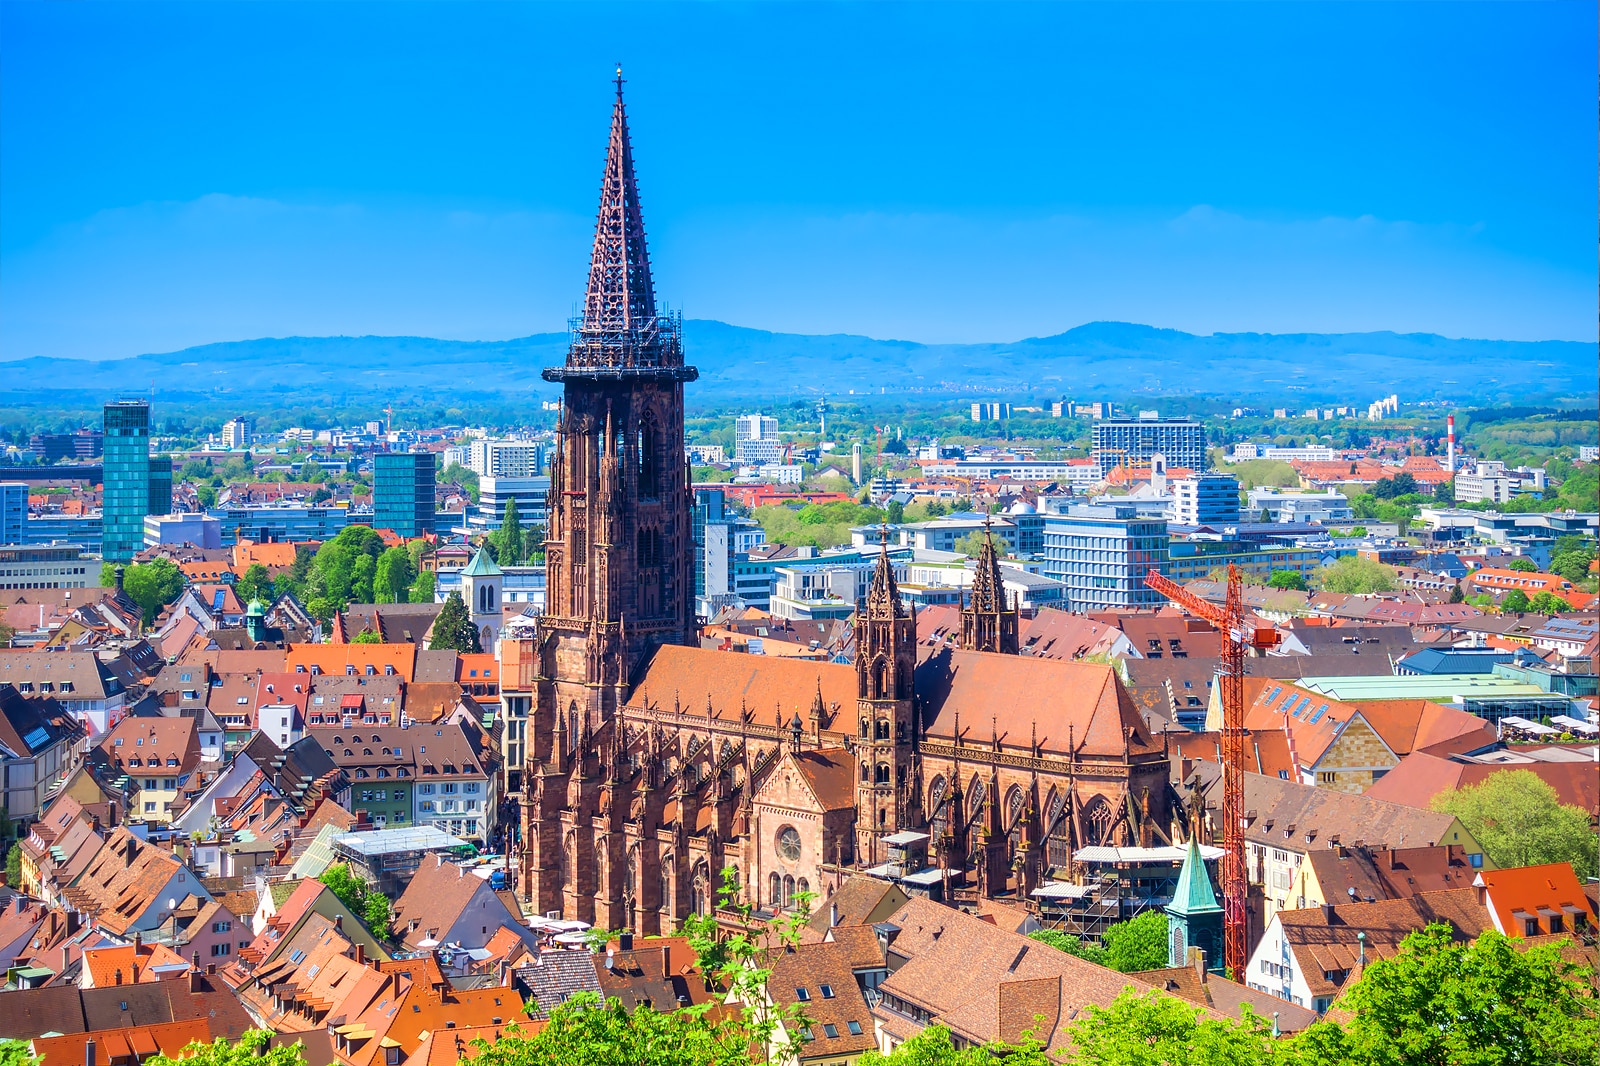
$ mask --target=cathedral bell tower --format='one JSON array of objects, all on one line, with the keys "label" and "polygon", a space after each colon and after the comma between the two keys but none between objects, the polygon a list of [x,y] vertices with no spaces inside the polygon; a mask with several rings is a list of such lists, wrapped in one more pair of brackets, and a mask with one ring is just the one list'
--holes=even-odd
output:
[{"label": "cathedral bell tower", "polygon": [[564,386],[550,471],[545,548],[547,571],[546,610],[537,622],[536,691],[529,721],[522,890],[541,912],[566,908],[561,901],[581,889],[575,855],[590,855],[589,826],[561,826],[562,799],[572,790],[569,778],[587,774],[582,745],[611,722],[628,697],[631,674],[662,644],[694,644],[691,499],[684,445],[684,385],[699,374],[683,360],[680,317],[656,307],[619,68],[583,314],[573,321],[565,363],[542,370],[543,379]]},{"label": "cathedral bell tower", "polygon": [[858,773],[856,788],[856,859],[863,866],[886,861],[880,838],[911,827],[918,820],[916,798],[920,788],[916,764],[917,729],[913,684],[916,659],[915,617],[902,602],[884,541],[869,591],[855,618],[859,730],[856,742]]}]

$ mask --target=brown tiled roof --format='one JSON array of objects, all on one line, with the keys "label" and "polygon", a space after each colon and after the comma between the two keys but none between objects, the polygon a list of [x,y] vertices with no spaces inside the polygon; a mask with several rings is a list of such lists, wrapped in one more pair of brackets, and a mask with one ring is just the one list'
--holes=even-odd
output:
[{"label": "brown tiled roof", "polygon": [[1460,845],[1441,846],[1390,850],[1386,849],[1342,847],[1310,850],[1307,857],[1325,899],[1337,901],[1360,901],[1404,898],[1419,892],[1470,887],[1477,872],[1471,865],[1464,847]]},{"label": "brown tiled roof", "polygon": [[1134,705],[1114,668],[1104,664],[1050,660],[944,648],[924,657],[916,670],[916,689],[928,708],[926,734],[938,738],[954,738],[958,714],[968,742],[989,742],[991,731],[996,729],[1008,746],[1026,748],[1036,729],[1043,751],[1064,752],[1070,742],[1077,753],[1106,755],[1143,754],[1162,750]]},{"label": "brown tiled roof", "polygon": [[[769,997],[781,1007],[799,1004],[809,1022],[810,1040],[804,1044],[802,1054],[809,1059],[862,1052],[875,1046],[872,1018],[855,978],[849,954],[839,945],[822,943],[796,946],[775,952],[769,958],[770,973],[766,986]],[[856,1023],[859,1033],[850,1032],[850,1022]]]},{"label": "brown tiled roof", "polygon": [[469,872],[462,866],[444,861],[441,855],[435,854],[424,859],[405,891],[395,903],[393,926],[408,947],[414,948],[425,939],[442,940],[480,892],[493,896],[488,881]]},{"label": "brown tiled roof", "polygon": [[1432,923],[1446,923],[1457,940],[1471,940],[1492,926],[1489,913],[1478,901],[1476,890],[1469,888],[1424,893],[1405,899],[1280,911],[1275,917],[1313,996],[1325,997],[1337,994],[1363,957],[1366,961],[1394,955],[1407,935]]},{"label": "brown tiled roof", "polygon": [[9,1037],[28,1040],[49,1032],[68,1034],[167,1024],[176,1021],[205,1020],[213,1035],[235,1039],[252,1026],[251,1019],[231,992],[212,976],[196,975],[199,991],[191,992],[188,979],[106,988],[82,989],[68,985],[10,992],[0,995],[0,1031]]},{"label": "brown tiled roof", "polygon": [[882,969],[885,965],[883,949],[877,934],[871,925],[840,925],[827,930],[823,937],[823,942],[837,944],[846,954],[853,969],[859,970]]},{"label": "brown tiled roof", "polygon": [[[1247,761],[1256,772],[1268,776],[1291,780],[1299,779],[1299,770],[1290,759],[1286,733],[1282,729],[1247,730],[1245,752]],[[1170,740],[1185,759],[1221,763],[1220,745],[1222,733],[1177,731],[1170,735]]]},{"label": "brown tiled roof", "polygon": [[668,645],[658,648],[637,678],[630,705],[672,708],[676,702],[688,715],[704,715],[709,702],[715,717],[737,721],[741,708],[748,710],[756,722],[787,725],[797,712],[805,722],[820,689],[825,707],[854,709],[857,697],[856,669],[840,664],[788,658],[756,656]]},{"label": "brown tiled roof", "polygon": [[1246,840],[1293,851],[1361,843],[1399,848],[1452,843],[1449,835],[1455,817],[1371,798],[1250,773],[1245,774]]},{"label": "brown tiled roof", "polygon": [[[1059,992],[1052,1030],[1036,1032],[1036,1038],[1057,1052],[1071,1044],[1065,1026],[1090,1005],[1109,1006],[1128,986],[1142,994],[1152,989],[1146,982],[1094,964],[956,910],[922,898],[913,898],[889,920],[899,929],[889,953],[905,959],[880,987],[883,991],[928,1011],[935,1022],[948,1025],[957,1035],[976,1043],[988,1042],[1023,1029],[1022,1009],[1037,1013],[1047,986],[1037,985],[1001,992],[1008,982],[1059,979]],[[882,1004],[873,1013],[889,1020],[896,1017]]]},{"label": "brown tiled roof", "polygon": [[1296,1033],[1306,1028],[1318,1018],[1315,1011],[1262,991],[1212,975],[1201,976],[1194,966],[1183,966],[1138,972],[1133,975],[1161,989],[1234,1018],[1243,1018],[1242,1006],[1249,1005],[1256,1016],[1272,1019],[1279,1033]]},{"label": "brown tiled roof", "polygon": [[[200,749],[195,719],[188,717],[132,717],[124,719],[100,738],[96,744],[108,757],[115,768],[137,778],[159,770],[163,775],[178,776],[193,770],[200,760]],[[149,763],[153,756],[158,762],[154,767]],[[138,758],[139,766],[132,762]]]},{"label": "brown tiled roof", "polygon": [[[125,933],[157,900],[158,895],[177,874],[186,872],[182,863],[170,852],[139,840],[123,827],[111,832],[106,842],[76,881],[64,890],[69,902],[76,908],[92,914],[96,923],[108,932],[119,935]],[[209,894],[196,876],[187,875],[187,893],[208,898]]]},{"label": "brown tiled roof", "polygon": [[854,803],[854,781],[856,769],[856,760],[853,754],[842,748],[825,748],[790,754],[791,758],[808,784],[823,810],[838,810],[852,807]]},{"label": "brown tiled roof", "polygon": [[[102,700],[120,690],[120,683],[113,684],[112,671],[91,652],[34,652],[0,648],[0,684],[14,684],[23,696],[30,698],[46,695],[54,697],[62,695],[61,683],[72,685],[68,697],[73,700]],[[43,692],[41,686],[47,683],[53,686],[52,692]],[[23,690],[22,685],[32,685],[32,691]]]},{"label": "brown tiled roof", "polygon": [[864,875],[851,875],[846,878],[839,887],[814,913],[809,922],[811,928],[821,931],[828,929],[832,915],[837,911],[837,925],[842,926],[862,926],[886,920],[907,901],[908,897],[903,890],[891,882]]},{"label": "brown tiled roof", "polygon": [[1560,803],[1579,807],[1594,816],[1600,812],[1600,776],[1592,762],[1539,762],[1499,764],[1461,762],[1416,750],[1405,757],[1366,792],[1368,796],[1427,809],[1438,793],[1477,785],[1497,773],[1519,770],[1532,772],[1555,790]]},{"label": "brown tiled roof", "polygon": [[[1033,618],[1024,620],[1019,625],[1020,654],[1044,659],[1071,660],[1108,651],[1122,635],[1117,627],[1107,622],[1057,609],[1040,609]],[[919,612],[919,636],[921,631],[923,614]]]}]

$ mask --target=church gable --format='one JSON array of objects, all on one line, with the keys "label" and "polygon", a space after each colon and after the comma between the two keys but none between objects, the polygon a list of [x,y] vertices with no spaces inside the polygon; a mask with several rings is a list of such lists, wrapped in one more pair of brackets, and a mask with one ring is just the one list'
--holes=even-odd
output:
[{"label": "church gable", "polygon": [[828,748],[818,750],[787,754],[775,769],[767,775],[755,794],[755,803],[792,808],[807,808],[819,814],[834,810],[851,808],[854,804],[854,778],[856,763],[855,757],[843,748]]}]

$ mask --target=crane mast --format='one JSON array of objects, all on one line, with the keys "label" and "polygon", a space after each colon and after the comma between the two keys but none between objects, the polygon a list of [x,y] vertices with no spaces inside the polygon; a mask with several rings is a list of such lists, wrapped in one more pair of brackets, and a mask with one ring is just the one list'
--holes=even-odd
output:
[{"label": "crane mast", "polygon": [[1223,797],[1223,837],[1224,955],[1229,978],[1242,984],[1247,961],[1248,935],[1248,884],[1243,835],[1245,752],[1246,731],[1244,727],[1244,661],[1247,648],[1267,649],[1281,643],[1281,635],[1273,628],[1246,628],[1241,573],[1235,565],[1229,564],[1224,606],[1220,607],[1197,596],[1153,569],[1146,574],[1146,584],[1169,600],[1219,629],[1223,665],[1219,680],[1223,716],[1222,755]]}]

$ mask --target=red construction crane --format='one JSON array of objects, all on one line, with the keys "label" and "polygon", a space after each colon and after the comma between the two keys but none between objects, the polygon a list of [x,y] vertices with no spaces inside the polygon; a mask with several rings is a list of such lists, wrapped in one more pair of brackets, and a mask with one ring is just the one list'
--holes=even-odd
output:
[{"label": "red construction crane", "polygon": [[1223,885],[1225,928],[1225,961],[1229,978],[1242,984],[1247,960],[1248,918],[1247,905],[1248,885],[1243,836],[1243,775],[1246,771],[1243,680],[1246,648],[1271,649],[1282,641],[1275,628],[1246,627],[1240,570],[1229,564],[1225,604],[1220,607],[1197,596],[1152,569],[1147,574],[1145,584],[1168,599],[1218,628],[1222,652],[1221,699],[1223,714],[1222,760],[1223,764]]}]

